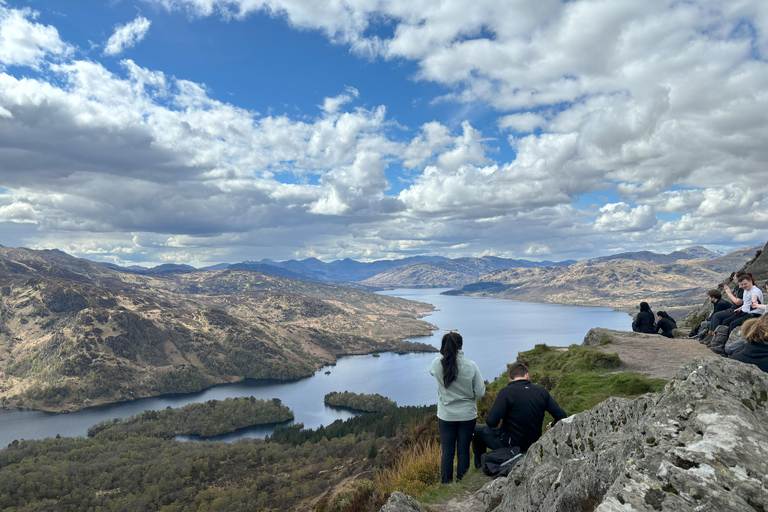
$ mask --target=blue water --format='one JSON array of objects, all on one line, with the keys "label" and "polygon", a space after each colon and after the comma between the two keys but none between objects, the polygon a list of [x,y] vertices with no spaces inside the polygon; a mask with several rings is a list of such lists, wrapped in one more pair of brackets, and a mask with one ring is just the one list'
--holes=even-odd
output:
[{"label": "blue water", "polygon": [[[355,414],[323,405],[323,396],[332,391],[352,391],[360,393],[378,393],[396,401],[400,405],[423,405],[436,403],[436,384],[426,370],[437,354],[404,354],[383,353],[377,358],[371,355],[342,357],[335,366],[326,367],[307,378],[291,382],[255,380],[219,386],[194,394],[170,395],[90,408],[69,414],[54,414],[25,410],[0,411],[0,448],[17,439],[37,439],[56,436],[85,436],[89,427],[99,422],[118,417],[127,417],[148,410],[156,410],[214,399],[222,400],[228,397],[249,396],[266,399],[278,398],[295,412],[295,422],[301,422],[309,429],[351,417]],[[381,293],[431,303],[438,309],[425,319],[442,329],[456,329],[464,337],[464,354],[477,363],[485,379],[492,380],[504,371],[507,363],[515,360],[518,352],[530,349],[537,343],[559,346],[581,343],[589,328],[596,327],[624,330],[631,330],[631,316],[607,308],[581,307],[519,302],[485,297],[440,296],[441,289],[399,289]],[[245,429],[216,439],[229,441],[245,437],[263,437],[271,433],[274,427],[270,425]],[[443,333],[438,330],[433,337],[409,338],[438,346]]]}]

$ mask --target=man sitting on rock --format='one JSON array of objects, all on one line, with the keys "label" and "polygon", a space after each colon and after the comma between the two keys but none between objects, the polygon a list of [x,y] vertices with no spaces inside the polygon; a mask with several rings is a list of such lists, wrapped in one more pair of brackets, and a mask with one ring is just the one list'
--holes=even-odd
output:
[{"label": "man sitting on rock", "polygon": [[[473,438],[473,446],[475,466],[480,468],[480,458],[487,448],[494,450],[504,447],[518,446],[521,452],[525,452],[541,435],[541,427],[546,411],[553,415],[554,421],[547,425],[548,430],[558,421],[567,417],[566,413],[544,388],[531,383],[528,368],[518,361],[508,366],[509,384],[500,391],[486,419],[487,425],[476,425]],[[501,422],[501,428],[495,428]]]},{"label": "man sitting on rock", "polygon": [[717,288],[707,291],[708,299],[713,306],[713,312],[708,319],[703,321],[698,325],[696,326],[689,336],[694,337],[698,336],[702,340],[710,329],[711,321],[713,315],[722,311],[733,308],[733,304],[722,298],[722,293]]}]

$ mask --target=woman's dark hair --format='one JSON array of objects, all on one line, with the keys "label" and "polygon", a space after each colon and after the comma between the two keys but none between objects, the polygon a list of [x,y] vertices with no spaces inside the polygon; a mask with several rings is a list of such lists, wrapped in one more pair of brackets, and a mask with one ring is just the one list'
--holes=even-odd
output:
[{"label": "woman's dark hair", "polygon": [[456,332],[450,332],[443,335],[440,352],[443,356],[441,361],[443,370],[443,379],[444,385],[447,389],[458,376],[457,352],[463,347],[463,339],[461,335]]},{"label": "woman's dark hair", "polygon": [[651,310],[649,304],[646,302],[641,302],[640,305],[640,311],[643,312],[651,312]]},{"label": "woman's dark hair", "polygon": [[676,324],[676,321],[669,315],[664,311],[658,311],[657,314],[660,317],[670,320]]}]

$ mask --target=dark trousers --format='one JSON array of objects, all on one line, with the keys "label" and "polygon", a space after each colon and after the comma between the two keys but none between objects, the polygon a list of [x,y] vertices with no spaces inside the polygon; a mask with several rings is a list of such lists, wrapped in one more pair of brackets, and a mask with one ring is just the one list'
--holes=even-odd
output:
[{"label": "dark trousers", "polygon": [[474,431],[472,442],[474,455],[474,463],[475,467],[480,467],[481,463],[480,457],[489,449],[494,450],[509,446],[509,439],[502,435],[501,428],[492,428],[485,425],[476,425]]},{"label": "dark trousers", "polygon": [[737,327],[741,325],[750,319],[759,318],[759,316],[745,313],[741,313],[740,315],[734,315],[725,319],[721,325],[726,325],[729,327],[728,336]]},{"label": "dark trousers", "polygon": [[441,482],[444,484],[453,482],[453,464],[454,456],[457,455],[457,481],[460,481],[469,468],[469,448],[472,440],[476,419],[452,422],[450,421],[444,421],[438,418],[438,425],[442,448],[441,467]]},{"label": "dark trousers", "polygon": [[710,318],[710,325],[709,329],[714,331],[716,327],[722,324],[724,319],[728,318],[730,316],[734,315],[733,309],[727,309],[714,313]]}]

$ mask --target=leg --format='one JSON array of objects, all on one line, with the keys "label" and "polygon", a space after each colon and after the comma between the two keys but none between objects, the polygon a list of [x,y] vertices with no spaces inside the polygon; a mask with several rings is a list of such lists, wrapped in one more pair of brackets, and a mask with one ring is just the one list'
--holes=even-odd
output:
[{"label": "leg", "polygon": [[457,443],[457,482],[460,481],[469,468],[469,452],[476,423],[476,419],[466,421],[458,422]]},{"label": "leg", "polygon": [[729,328],[728,335],[730,337],[731,332],[737,327],[741,325],[751,318],[756,318],[751,315],[744,313],[743,313],[728,323]]},{"label": "leg", "polygon": [[713,331],[716,327],[720,325],[724,319],[732,315],[733,311],[731,309],[727,309],[713,314],[710,318],[710,325],[709,329]]},{"label": "leg", "polygon": [[473,446],[475,467],[480,467],[481,463],[480,457],[485,453],[488,448],[494,450],[505,446],[501,441],[500,436],[501,432],[501,428],[492,428],[485,425],[476,425],[474,430],[473,441],[472,440]]},{"label": "leg", "polygon": [[441,463],[441,483],[445,484],[453,482],[453,462],[455,453],[458,430],[457,426],[459,422],[447,422],[438,418],[438,425],[441,441],[442,450]]}]

